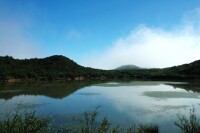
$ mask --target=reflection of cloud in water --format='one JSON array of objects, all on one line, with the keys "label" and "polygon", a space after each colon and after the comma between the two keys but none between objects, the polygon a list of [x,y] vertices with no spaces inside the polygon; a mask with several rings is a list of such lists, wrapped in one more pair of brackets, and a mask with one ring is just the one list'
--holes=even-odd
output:
[{"label": "reflection of cloud in water", "polygon": [[[104,95],[114,104],[118,111],[119,111],[129,115],[135,122],[140,122],[144,120],[145,121],[147,121],[143,119],[149,119],[149,120],[153,119],[154,116],[151,114],[155,111],[154,109],[149,107],[151,104],[152,106],[152,101],[147,98],[145,99],[143,99],[143,95],[142,97],[141,92],[145,89],[149,89],[149,87],[133,86],[129,86],[131,87],[120,87],[114,88],[114,93],[112,88],[105,88],[103,93],[106,93],[102,95]],[[155,90],[155,87],[154,88]]]},{"label": "reflection of cloud in water", "polygon": [[[61,125],[63,116],[67,114],[71,116],[94,108],[100,105],[100,113],[105,111],[108,115],[112,123],[129,125],[133,122],[140,123],[155,123],[160,125],[162,130],[174,132],[168,128],[174,126],[173,122],[176,118],[177,113],[184,111],[188,113],[193,104],[195,107],[199,102],[199,93],[187,92],[186,90],[178,88],[174,89],[173,86],[166,85],[166,82],[140,81],[135,81],[133,82],[127,82],[117,83],[113,82],[106,84],[102,84],[89,86],[79,90],[72,87],[66,89],[63,84],[60,89],[56,86],[51,89],[44,89],[40,92],[42,89],[39,88],[37,92],[33,93],[26,93],[22,95],[14,96],[8,100],[0,99],[0,104],[2,108],[0,108],[0,112],[8,110],[15,110],[17,105],[17,104],[21,104],[20,107],[29,110],[33,109],[40,112],[51,113],[54,115],[61,115],[56,119],[61,119]],[[61,96],[66,96],[60,100],[56,98]],[[55,98],[51,98],[47,96],[55,96]],[[152,96],[145,95],[145,93],[146,93]],[[17,90],[21,90],[19,89],[15,88]],[[5,89],[1,89],[4,91]],[[23,87],[26,88],[27,86]]]},{"label": "reflection of cloud in water", "polygon": [[189,107],[188,105],[176,105],[178,106],[172,105],[155,105],[152,107],[160,108],[160,111],[158,112],[165,112],[170,110],[174,110],[185,109]]},{"label": "reflection of cloud in water", "polygon": [[95,93],[85,92],[81,92],[76,94],[80,95],[93,96],[98,95],[102,95],[99,93]]},{"label": "reflection of cloud in water", "polygon": [[188,110],[194,105],[196,106],[198,103],[199,98],[200,98],[198,93],[188,92],[182,89],[175,89],[171,86],[165,84],[165,81],[164,83],[158,82],[153,83],[153,81],[150,81],[151,86],[146,85],[150,83],[147,83],[143,86],[141,81],[137,86],[136,82],[132,85],[126,85],[119,83],[121,85],[115,84],[107,84],[109,85],[113,85],[118,86],[117,88],[113,88],[113,86],[101,86],[101,89],[98,89],[106,99],[112,103],[117,110],[118,111],[124,114],[127,114],[130,118],[134,120],[134,122],[138,122],[149,123],[154,122],[162,126],[162,127],[166,127],[170,125],[173,125],[173,122],[176,118],[177,113],[181,112],[179,111],[189,112]]},{"label": "reflection of cloud in water", "polygon": [[188,84],[185,82],[175,82],[159,81],[134,81],[130,82],[111,82],[99,84],[93,85],[93,86],[108,87],[115,87],[130,86],[155,86],[163,84]]},{"label": "reflection of cloud in water", "polygon": [[18,109],[22,110],[26,109],[29,110],[30,108],[30,111],[34,109],[34,111],[37,111],[41,109],[45,109],[48,106],[52,106],[49,104],[56,100],[54,100],[45,96],[39,96],[23,95],[19,95],[21,96],[16,96],[11,98],[11,99],[8,100],[0,99],[0,112],[6,112],[12,110],[18,110]]},{"label": "reflection of cloud in water", "polygon": [[147,91],[143,93],[145,96],[157,98],[163,98],[161,99],[166,98],[192,98],[199,99],[200,97],[200,95],[197,93],[189,92],[185,92],[169,91]]}]

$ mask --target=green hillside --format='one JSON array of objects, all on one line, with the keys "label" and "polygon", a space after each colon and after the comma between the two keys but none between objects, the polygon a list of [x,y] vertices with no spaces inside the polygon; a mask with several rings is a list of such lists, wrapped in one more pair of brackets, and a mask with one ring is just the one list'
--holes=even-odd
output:
[{"label": "green hillside", "polygon": [[59,55],[55,55],[46,58],[40,59],[35,58],[33,59],[25,59],[21,60],[19,59],[15,59],[9,56],[0,57],[0,81],[4,81],[15,82],[15,80],[25,81],[58,80],[111,80],[134,79],[140,79],[173,80],[179,79],[183,80],[188,79],[186,80],[195,79],[200,79],[200,60],[187,64],[161,69],[139,69],[139,67],[131,65],[126,65],[119,68],[115,70],[103,70],[84,67],[79,65],[75,62],[66,57]]},{"label": "green hillside", "polygon": [[175,73],[183,75],[200,75],[200,60],[198,60],[193,62],[189,64],[187,64],[181,65],[168,68],[165,68],[165,70],[171,72],[171,73]]},{"label": "green hillside", "polygon": [[51,80],[60,79],[58,80],[65,79],[71,80],[78,78],[82,76],[86,77],[93,76],[92,74],[95,74],[97,70],[89,68],[86,68],[79,65],[73,61],[66,57],[58,55],[54,55],[56,56],[51,56],[46,58],[40,59],[34,58],[36,59],[26,59],[22,60],[16,59],[13,58],[8,56],[2,57],[0,57],[0,79],[2,80],[13,79],[21,79],[25,80],[29,79],[40,80]]},{"label": "green hillside", "polygon": [[77,63],[70,59],[61,55],[55,55],[46,58],[38,59],[37,58],[31,59],[22,59],[24,60],[19,59],[15,59],[9,56],[0,57],[0,81],[7,81],[13,79],[18,79],[26,81],[27,80],[35,80],[39,81],[44,80],[73,80],[100,79],[102,80],[107,79],[112,79],[118,76],[116,75],[115,75],[114,71],[109,71],[84,67],[77,64]]}]

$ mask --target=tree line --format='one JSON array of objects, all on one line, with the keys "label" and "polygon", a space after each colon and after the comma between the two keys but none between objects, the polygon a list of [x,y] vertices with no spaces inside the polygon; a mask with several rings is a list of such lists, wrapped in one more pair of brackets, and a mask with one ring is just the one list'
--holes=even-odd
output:
[{"label": "tree line", "polygon": [[166,68],[160,69],[154,68],[156,69],[147,69],[125,70],[104,70],[91,68],[82,66],[73,61],[68,58],[61,55],[55,55],[46,58],[40,59],[36,58],[30,59],[15,59],[10,56],[4,56],[0,57],[0,81],[6,81],[10,79],[18,79],[26,81],[27,80],[88,80],[95,79],[99,80],[120,79],[156,79],[154,80],[162,79],[167,79],[171,80],[178,79],[200,79],[200,60],[187,64]]}]

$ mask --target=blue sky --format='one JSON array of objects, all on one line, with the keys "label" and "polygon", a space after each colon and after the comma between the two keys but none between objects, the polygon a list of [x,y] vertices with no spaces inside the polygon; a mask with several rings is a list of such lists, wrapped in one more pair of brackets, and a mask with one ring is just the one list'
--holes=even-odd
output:
[{"label": "blue sky", "polygon": [[[198,26],[200,15],[200,0],[0,0],[0,56],[9,55],[18,58],[24,58],[45,57],[57,54],[66,56],[72,59],[81,65],[106,69],[111,69],[124,64],[134,64],[143,67],[165,67],[182,63],[188,63],[200,58],[197,50],[200,50]],[[181,55],[174,59],[175,55]],[[187,45],[181,42],[187,42]],[[151,42],[155,42],[153,45]]]}]

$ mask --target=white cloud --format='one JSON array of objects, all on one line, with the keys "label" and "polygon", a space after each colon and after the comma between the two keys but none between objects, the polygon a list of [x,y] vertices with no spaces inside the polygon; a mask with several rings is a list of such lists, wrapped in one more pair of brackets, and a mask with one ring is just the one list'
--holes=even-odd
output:
[{"label": "white cloud", "polygon": [[142,67],[150,67],[148,68],[156,67],[160,68],[183,64],[192,62],[192,61],[200,59],[200,17],[200,9],[195,9],[194,11],[190,11],[186,16],[183,23],[179,25],[175,28],[168,30],[161,28],[154,28],[141,25],[134,29],[128,36],[120,38],[115,41],[112,46],[102,53],[98,53],[90,55],[90,58],[88,58],[84,61],[83,65],[96,68],[111,69],[115,68],[121,65],[129,64],[133,64]]},{"label": "white cloud", "polygon": [[39,51],[37,48],[36,44],[33,40],[29,38],[29,36],[27,32],[25,32],[23,25],[15,21],[7,20],[1,20],[0,23],[0,56],[4,56],[7,55],[12,56],[16,58],[28,58],[37,57],[39,53]]}]

